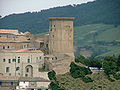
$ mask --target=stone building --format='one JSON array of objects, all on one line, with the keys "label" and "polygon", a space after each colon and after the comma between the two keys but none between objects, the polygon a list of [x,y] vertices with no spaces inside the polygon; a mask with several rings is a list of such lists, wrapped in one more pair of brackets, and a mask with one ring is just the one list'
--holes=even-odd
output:
[{"label": "stone building", "polygon": [[[0,29],[0,71],[0,75],[8,77],[20,77],[24,78],[25,77],[33,78],[40,77],[49,80],[47,74],[49,72],[40,72],[40,69],[44,66],[46,67],[44,68],[51,70],[55,70],[56,74],[64,74],[68,72],[69,72],[70,64],[74,59],[73,38],[73,22],[74,18],[72,17],[50,17],[49,20],[49,34],[45,35],[40,37],[35,35],[30,34],[29,32],[21,33],[17,30],[10,30]],[[39,86],[38,84],[37,88]],[[36,82],[38,81],[33,81]]]},{"label": "stone building", "polygon": [[0,29],[0,51],[4,51],[17,50],[27,48],[30,46],[30,35],[29,37],[28,32],[24,33],[17,32],[19,31],[17,30],[12,30],[4,29]]},{"label": "stone building", "polygon": [[44,53],[42,51],[38,50],[22,50],[24,49],[10,52],[4,52],[0,53],[0,74],[4,76],[11,76],[26,77],[39,77],[39,68],[43,68],[42,67],[44,63]]},{"label": "stone building", "polygon": [[[72,17],[50,17],[49,20],[49,45],[48,43],[49,49],[49,54],[51,54],[47,56],[49,56],[49,60],[45,60],[46,64],[47,67],[56,71],[57,74],[63,74],[67,72],[69,72],[69,67],[72,60],[73,62],[74,58],[73,43],[73,22],[74,18]],[[51,61],[51,55],[55,56],[54,57]]]}]

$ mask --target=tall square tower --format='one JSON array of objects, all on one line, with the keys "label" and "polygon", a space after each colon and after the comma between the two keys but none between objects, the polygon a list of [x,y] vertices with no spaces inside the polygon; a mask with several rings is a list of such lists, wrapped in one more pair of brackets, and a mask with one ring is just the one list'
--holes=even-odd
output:
[{"label": "tall square tower", "polygon": [[58,58],[64,55],[67,55],[71,57],[74,57],[73,41],[73,22],[74,18],[72,17],[49,17],[49,54],[52,54]]}]

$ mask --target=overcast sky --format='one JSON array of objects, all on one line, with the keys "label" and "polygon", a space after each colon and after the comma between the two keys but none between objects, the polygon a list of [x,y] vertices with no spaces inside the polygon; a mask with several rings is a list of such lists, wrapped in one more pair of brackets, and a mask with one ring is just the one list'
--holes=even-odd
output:
[{"label": "overcast sky", "polygon": [[14,13],[21,13],[31,11],[31,12],[34,11],[39,11],[43,9],[47,9],[52,7],[63,6],[71,4],[78,4],[85,3],[89,1],[95,1],[93,0],[0,0],[0,15],[4,16],[7,15]]}]

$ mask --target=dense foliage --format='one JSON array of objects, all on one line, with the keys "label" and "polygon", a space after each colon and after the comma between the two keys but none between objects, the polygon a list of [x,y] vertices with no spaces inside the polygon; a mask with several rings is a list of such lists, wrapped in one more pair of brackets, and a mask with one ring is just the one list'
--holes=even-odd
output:
[{"label": "dense foliage", "polygon": [[77,65],[73,62],[71,62],[70,69],[70,75],[74,78],[82,78],[82,80],[86,83],[94,81],[89,77],[87,76],[86,78],[86,75],[91,74],[92,74],[91,70],[88,68],[82,67],[78,65]]},{"label": "dense foliage", "polygon": [[51,81],[50,85],[48,86],[53,90],[66,90],[64,88],[60,87],[56,77],[56,74],[54,70],[53,70],[49,72],[48,71],[48,76]]},{"label": "dense foliage", "polygon": [[50,80],[56,80],[56,75],[55,77],[56,74],[54,70],[53,70],[49,72],[48,71],[48,76]]},{"label": "dense foliage", "polygon": [[75,62],[84,64],[85,65],[91,67],[96,67],[101,68],[102,66],[102,60],[91,56],[92,57],[86,58],[84,56],[80,55],[80,56],[75,58]]},{"label": "dense foliage", "polygon": [[29,12],[18,14],[12,14],[5,17],[1,19],[0,20],[0,28],[13,29],[18,29],[23,32],[28,31],[32,33],[35,33],[48,32],[48,17],[75,17],[75,23],[74,21],[75,26],[90,24],[98,23],[113,24],[117,27],[118,24],[120,24],[120,0],[95,0],[94,2],[90,2],[79,5],[70,5],[61,7],[57,7],[45,10],[43,10],[39,12]]}]

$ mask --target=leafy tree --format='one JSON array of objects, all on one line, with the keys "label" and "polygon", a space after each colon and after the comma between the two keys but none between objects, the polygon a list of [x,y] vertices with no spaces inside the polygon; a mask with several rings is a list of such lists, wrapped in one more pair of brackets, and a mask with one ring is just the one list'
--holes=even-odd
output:
[{"label": "leafy tree", "polygon": [[56,74],[54,70],[51,70],[53,71],[48,72],[48,76],[50,80],[56,80]]},{"label": "leafy tree", "polygon": [[106,56],[104,59],[104,65],[103,63],[104,71],[107,75],[114,74],[117,72],[117,58],[114,56]]},{"label": "leafy tree", "polygon": [[52,88],[52,90],[65,90],[65,89],[60,87],[60,86],[53,82],[50,83],[50,88]]},{"label": "leafy tree", "polygon": [[71,62],[70,69],[70,75],[74,78],[86,77],[85,76],[85,75],[90,74],[92,73],[90,69],[88,68],[82,67],[77,65],[73,62]]}]

